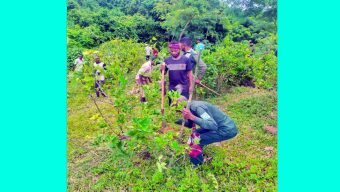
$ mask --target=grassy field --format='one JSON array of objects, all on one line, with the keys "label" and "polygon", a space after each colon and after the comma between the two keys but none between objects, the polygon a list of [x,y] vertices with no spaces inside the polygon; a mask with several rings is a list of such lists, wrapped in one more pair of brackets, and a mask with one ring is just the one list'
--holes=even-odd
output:
[{"label": "grassy field", "polygon": [[[176,157],[150,153],[146,151],[131,151],[127,154],[123,154],[116,148],[110,148],[108,144],[94,145],[95,141],[107,130],[101,128],[98,111],[88,95],[81,94],[80,88],[70,84],[68,90],[68,191],[202,191],[277,191],[277,136],[267,133],[264,129],[265,125],[277,126],[277,99],[276,92],[245,87],[235,87],[223,96],[207,99],[212,103],[217,105],[234,120],[239,130],[239,134],[234,138],[230,140],[210,145],[204,149],[204,153],[214,158],[210,161],[205,163],[197,169],[192,169],[187,156],[183,155]],[[112,106],[106,98],[97,100],[98,105],[110,119],[114,119],[115,115],[110,113]]]}]

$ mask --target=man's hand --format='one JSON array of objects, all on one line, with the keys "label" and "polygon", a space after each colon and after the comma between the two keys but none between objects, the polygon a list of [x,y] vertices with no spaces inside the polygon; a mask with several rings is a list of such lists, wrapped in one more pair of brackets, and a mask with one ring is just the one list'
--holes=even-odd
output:
[{"label": "man's hand", "polygon": [[160,70],[162,71],[165,70],[166,65],[164,64],[166,63],[162,63],[160,66]]},{"label": "man's hand", "polygon": [[195,82],[197,84],[201,84],[201,81],[198,79],[196,79]]},{"label": "man's hand", "polygon": [[183,114],[183,118],[186,119],[188,119],[194,121],[194,120],[196,117],[192,114],[190,110],[186,109],[183,109],[182,114]]}]

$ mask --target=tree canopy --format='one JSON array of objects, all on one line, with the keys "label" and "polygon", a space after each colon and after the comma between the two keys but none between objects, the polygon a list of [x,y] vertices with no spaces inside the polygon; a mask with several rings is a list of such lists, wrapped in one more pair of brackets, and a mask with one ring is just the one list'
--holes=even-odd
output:
[{"label": "tree canopy", "polygon": [[[128,1],[118,0],[69,0],[67,8],[68,16],[68,37],[86,48],[97,46],[104,41],[107,41],[114,38],[130,39],[134,39],[139,42],[147,42],[153,37],[163,42],[178,38],[183,30],[185,36],[189,36],[193,38],[202,38],[211,43],[216,43],[224,39],[225,35],[232,35],[234,41],[250,40],[254,41],[259,38],[265,38],[271,33],[276,33],[276,0],[181,0],[132,0]],[[71,33],[72,29],[82,31],[80,37],[76,37]],[[86,33],[86,31],[92,31],[92,33]]]},{"label": "tree canopy", "polygon": [[[264,87],[273,87],[276,83],[276,60],[277,46],[276,13],[277,9],[276,0],[162,0],[131,0],[127,1],[119,0],[69,0],[67,8],[68,18],[68,66],[72,69],[74,59],[82,52],[87,49],[98,49],[102,44],[116,39],[132,41],[138,43],[149,43],[157,47],[162,55],[167,54],[162,51],[167,41],[176,40],[181,36],[187,36],[194,40],[201,38],[205,44],[207,51],[203,56],[211,64],[208,73],[218,82],[227,81],[231,84],[241,84],[250,77],[256,85]],[[270,65],[270,73],[261,71],[262,65]],[[265,53],[275,57],[267,57],[267,61],[261,57]],[[210,86],[220,88],[214,80]],[[229,73],[227,77],[222,73],[225,68]],[[220,66],[219,73],[216,73],[216,66]],[[253,58],[249,60],[248,56],[253,54]],[[275,73],[268,77],[271,72]]]}]

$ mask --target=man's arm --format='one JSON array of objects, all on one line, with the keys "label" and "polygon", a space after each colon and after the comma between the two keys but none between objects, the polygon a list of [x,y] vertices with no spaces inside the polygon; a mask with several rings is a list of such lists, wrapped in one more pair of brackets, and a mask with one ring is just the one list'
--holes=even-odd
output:
[{"label": "man's arm", "polygon": [[195,58],[197,62],[196,63],[198,62],[198,66],[199,70],[198,77],[197,76],[198,80],[202,80],[202,79],[206,72],[207,67],[206,65],[200,57],[199,63],[198,60],[198,56],[197,54]]},{"label": "man's arm", "polygon": [[187,73],[189,80],[189,92],[192,92],[193,91],[194,83],[194,78],[192,70],[188,71]]},{"label": "man's arm", "polygon": [[202,80],[206,72],[207,67],[205,63],[202,61],[204,60],[200,60],[199,64],[199,68],[200,70],[198,75],[198,79],[201,80]]},{"label": "man's arm", "polygon": [[193,70],[193,66],[191,62],[190,63],[190,59],[187,59],[186,62],[186,68],[187,76],[189,80],[189,92],[192,92],[194,87],[194,79]]},{"label": "man's arm", "polygon": [[218,128],[218,126],[215,120],[201,107],[197,107],[196,112],[199,115],[197,116],[193,115],[189,109],[184,109],[183,112],[183,117],[186,119],[192,120],[193,121],[201,127],[201,128],[206,129],[213,130],[217,130]]}]

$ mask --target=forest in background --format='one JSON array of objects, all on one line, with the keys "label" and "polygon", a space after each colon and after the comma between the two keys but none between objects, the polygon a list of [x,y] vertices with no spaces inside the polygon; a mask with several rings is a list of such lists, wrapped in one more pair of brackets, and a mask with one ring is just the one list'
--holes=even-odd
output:
[{"label": "forest in background", "polygon": [[[122,40],[131,40],[143,47],[145,43],[150,43],[162,51],[167,54],[166,43],[172,40],[177,40],[180,34],[184,28],[184,36],[188,36],[194,40],[201,38],[206,46],[206,50],[203,54],[203,60],[209,65],[207,74],[212,87],[221,90],[221,83],[227,81],[229,86],[242,85],[249,85],[251,80],[257,87],[272,88],[276,86],[277,34],[277,4],[276,0],[187,0],[183,1],[175,0],[133,0],[129,1],[117,0],[69,0],[67,7],[67,23],[68,69],[74,69],[74,60],[82,51],[99,48],[101,44],[117,39]],[[142,60],[136,60],[134,65],[140,66]],[[224,76],[225,71],[230,71],[228,76]],[[220,71],[216,68],[223,69]]]}]

